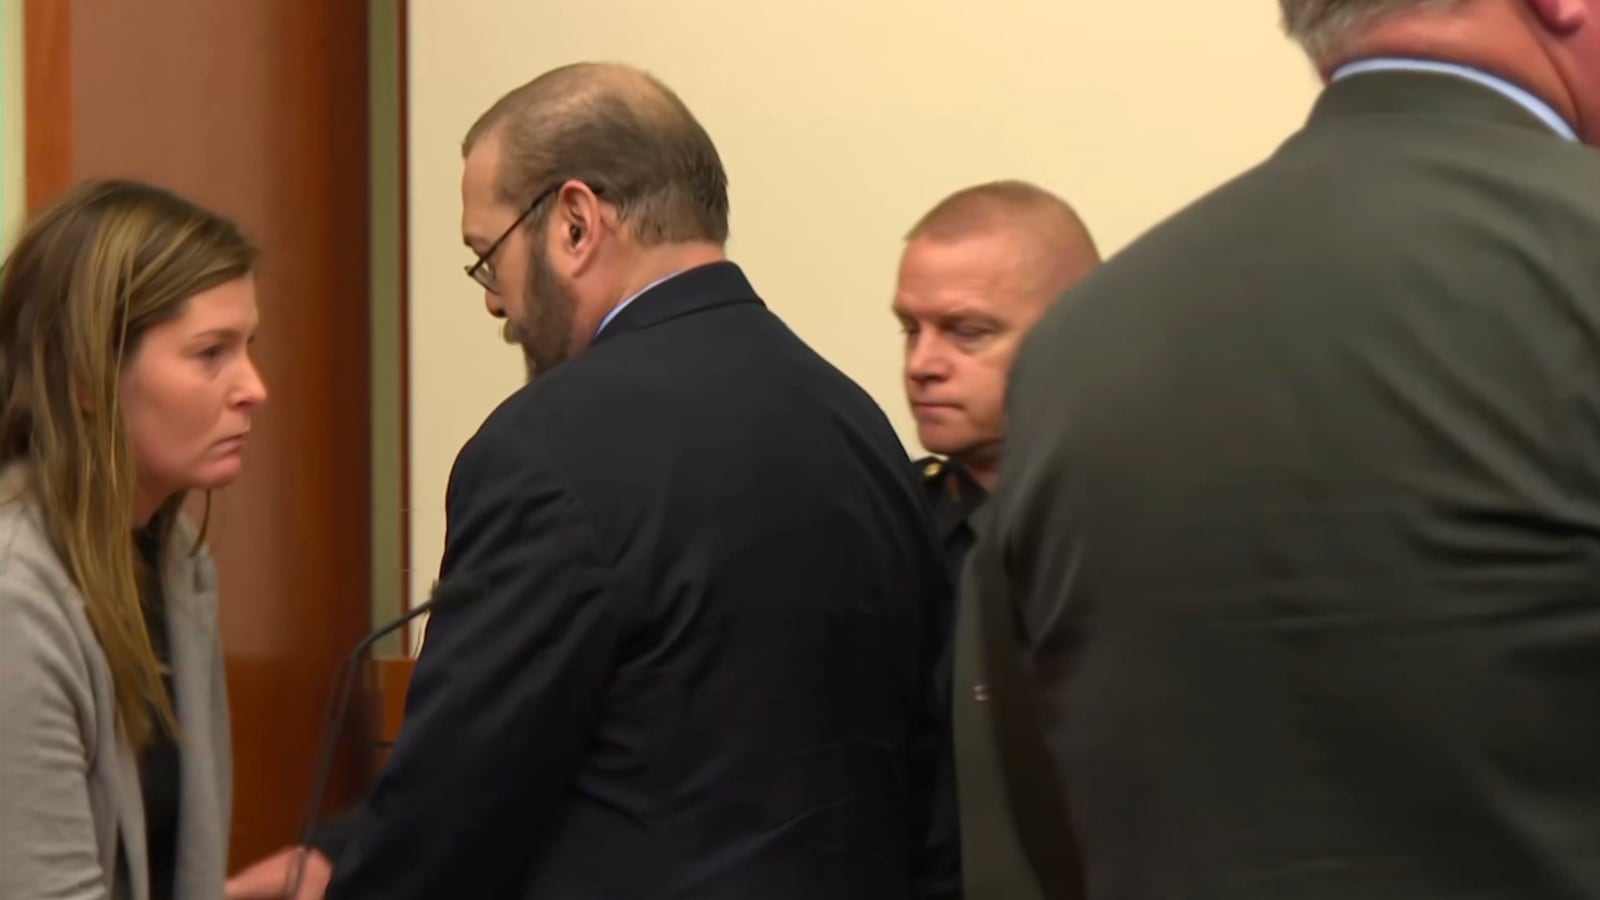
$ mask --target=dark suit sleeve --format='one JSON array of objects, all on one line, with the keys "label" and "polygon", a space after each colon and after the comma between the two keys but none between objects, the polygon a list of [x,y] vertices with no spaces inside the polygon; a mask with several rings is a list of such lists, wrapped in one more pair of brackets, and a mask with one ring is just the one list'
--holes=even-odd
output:
[{"label": "dark suit sleeve", "polygon": [[[1007,391],[1007,410],[1014,427],[1008,435],[1002,463],[1004,474],[998,491],[972,521],[978,538],[965,566],[959,590],[977,599],[986,680],[989,685],[993,733],[1019,842],[1045,897],[1074,900],[1085,896],[1083,867],[1067,810],[1066,797],[1050,747],[1051,737],[1040,697],[1058,697],[1061,688],[1056,680],[1066,669],[1060,654],[1042,660],[1025,624],[1026,579],[1018,580],[1009,546],[1020,530],[1037,526],[1028,504],[1045,492],[1053,472],[1030,464],[1028,454],[1041,431],[1056,427],[1056,417],[1027,415],[1027,410],[1045,408],[1029,390],[1035,386],[1029,379],[1035,343],[1030,336],[1012,369]],[[1054,390],[1048,382],[1039,385],[1042,391]],[[1050,716],[1059,728],[1059,716]]]},{"label": "dark suit sleeve", "polygon": [[915,896],[924,900],[955,900],[962,896],[959,821],[956,796],[954,749],[950,709],[950,671],[941,664],[929,668],[931,676],[913,742],[910,769],[913,809],[913,845],[916,854],[912,866]]},{"label": "dark suit sleeve", "polygon": [[358,804],[342,811],[316,825],[309,837],[307,845],[335,863],[340,859],[345,849],[359,833],[365,821],[365,807]]},{"label": "dark suit sleeve", "polygon": [[362,828],[339,857],[327,896],[331,900],[410,900],[414,898],[517,896],[562,805],[609,677],[618,628],[604,592],[605,572],[595,550],[590,523],[571,491],[525,454],[498,454],[478,438],[464,451],[453,473],[447,508],[447,540],[440,581],[481,585],[482,595],[434,611],[407,699],[405,719],[387,768],[365,806]]},{"label": "dark suit sleeve", "polygon": [[[942,566],[929,566],[925,627],[921,640],[922,672],[924,679],[923,703],[918,715],[910,763],[914,857],[912,867],[915,896],[924,900],[957,900],[963,892],[952,714],[953,640],[956,607],[953,588]],[[930,530],[929,545],[938,544]],[[931,509],[926,518],[932,522]]]}]

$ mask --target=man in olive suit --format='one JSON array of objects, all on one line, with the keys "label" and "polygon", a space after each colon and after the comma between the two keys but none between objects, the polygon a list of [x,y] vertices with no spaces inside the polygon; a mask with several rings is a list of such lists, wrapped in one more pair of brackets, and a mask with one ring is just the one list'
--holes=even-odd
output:
[{"label": "man in olive suit", "polygon": [[1023,843],[1081,860],[1080,893],[1093,900],[1371,900],[1600,898],[1600,151],[1600,0],[1281,0],[1286,22],[1328,84],[1306,124],[1271,159],[1165,222],[1106,264],[1042,318],[1020,353],[1009,389],[1011,430],[970,573],[984,596],[1006,596],[1015,619],[999,621],[1026,689],[994,698],[1037,722],[1067,828]]}]

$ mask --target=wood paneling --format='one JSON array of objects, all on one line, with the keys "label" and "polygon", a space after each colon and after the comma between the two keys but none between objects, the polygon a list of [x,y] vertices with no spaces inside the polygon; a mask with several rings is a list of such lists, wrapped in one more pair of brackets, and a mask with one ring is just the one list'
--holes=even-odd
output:
[{"label": "wood paneling", "polygon": [[[27,17],[28,181],[31,208],[85,176],[133,176],[172,188],[237,220],[262,249],[258,278],[263,317],[257,356],[272,395],[256,424],[243,478],[217,498],[212,538],[222,577],[222,624],[234,721],[235,791],[232,856],[235,866],[292,841],[316,753],[324,693],[338,662],[369,627],[369,479],[367,34],[365,2],[323,0],[29,0]],[[352,726],[330,791],[329,808],[352,799],[364,767],[360,729]]]},{"label": "wood paneling", "polygon": [[[400,555],[403,575],[402,591],[406,592],[405,608],[410,609],[409,587],[411,567],[411,515],[412,507],[410,465],[410,409],[409,322],[410,290],[409,105],[409,2],[402,2],[399,7],[398,26],[400,118],[397,139],[399,143],[400,275],[399,321],[400,437]],[[402,645],[407,654],[414,650],[413,631],[408,628],[403,633]]]},{"label": "wood paneling", "polygon": [[72,182],[71,85],[71,51],[70,44],[72,4],[64,2],[33,2],[24,4],[24,86],[26,125],[24,138],[26,205],[30,213]]},{"label": "wood paneling", "polygon": [[415,661],[409,657],[382,657],[370,661],[365,668],[365,701],[363,705],[366,715],[363,732],[369,749],[367,758],[368,774],[374,781],[387,761],[390,749],[397,740],[404,716],[405,699],[415,667]]}]

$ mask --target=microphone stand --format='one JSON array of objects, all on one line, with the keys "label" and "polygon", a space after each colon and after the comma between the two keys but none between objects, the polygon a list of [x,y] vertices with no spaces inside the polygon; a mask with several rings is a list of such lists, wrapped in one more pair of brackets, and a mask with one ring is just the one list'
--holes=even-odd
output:
[{"label": "microphone stand", "polygon": [[299,856],[292,869],[283,894],[284,900],[293,900],[303,881],[305,866],[310,852],[309,842],[319,818],[340,735],[346,718],[355,680],[356,663],[377,641],[398,630],[410,622],[442,605],[449,606],[477,596],[482,591],[475,585],[438,584],[429,599],[368,634],[342,661],[325,701],[322,731],[324,736],[311,788],[298,833]]}]

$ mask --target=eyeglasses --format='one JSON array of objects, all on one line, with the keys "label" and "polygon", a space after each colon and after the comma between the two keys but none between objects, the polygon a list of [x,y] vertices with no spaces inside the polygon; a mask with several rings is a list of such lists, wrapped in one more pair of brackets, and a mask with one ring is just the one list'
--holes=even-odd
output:
[{"label": "eyeglasses", "polygon": [[[523,224],[544,201],[555,194],[566,182],[564,178],[538,194],[528,205],[512,224],[471,264],[464,267],[466,275],[486,290],[497,295],[500,293],[497,274],[491,260],[498,250],[516,229]],[[602,188],[585,184],[597,197],[603,194]]]}]

